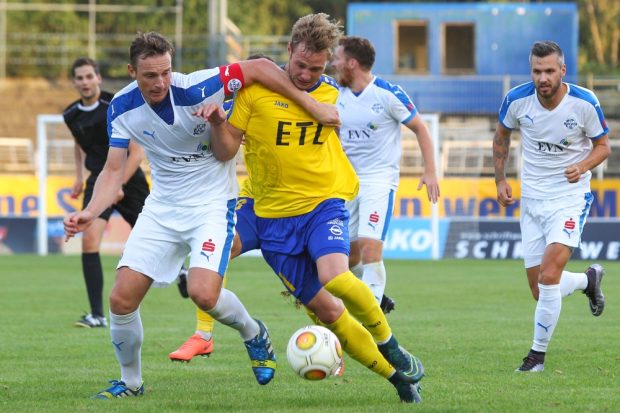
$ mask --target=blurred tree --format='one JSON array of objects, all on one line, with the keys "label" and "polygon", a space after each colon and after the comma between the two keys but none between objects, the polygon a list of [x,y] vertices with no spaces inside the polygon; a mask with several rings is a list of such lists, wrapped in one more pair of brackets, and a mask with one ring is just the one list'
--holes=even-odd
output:
[{"label": "blurred tree", "polygon": [[228,0],[228,10],[229,18],[240,28],[244,35],[285,35],[290,33],[290,28],[297,18],[312,12],[312,9],[302,1],[264,0]]},{"label": "blurred tree", "polygon": [[620,1],[616,0],[579,0],[580,10],[580,22],[582,38],[581,43],[581,51],[585,54],[587,62],[596,62],[596,65],[589,64],[593,70],[600,72],[611,71],[620,69],[619,62],[620,36]]}]

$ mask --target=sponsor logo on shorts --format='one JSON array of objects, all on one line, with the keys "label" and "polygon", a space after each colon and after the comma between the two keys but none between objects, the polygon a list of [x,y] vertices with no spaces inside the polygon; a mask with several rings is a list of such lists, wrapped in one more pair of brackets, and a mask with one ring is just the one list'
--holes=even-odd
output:
[{"label": "sponsor logo on shorts", "polygon": [[332,225],[329,229],[330,232],[334,235],[339,236],[343,234],[343,231],[341,226],[337,225]]},{"label": "sponsor logo on shorts", "polygon": [[[344,241],[344,239],[343,235],[344,231],[342,225],[343,224],[340,224],[332,223],[329,229],[329,230],[332,235],[328,236],[328,240],[337,240]],[[338,220],[333,220],[336,221],[340,221]]]},{"label": "sponsor logo on shorts", "polygon": [[575,229],[576,225],[575,221],[571,218],[569,220],[565,221],[563,230],[568,236],[570,238]]},{"label": "sponsor logo on shorts", "polygon": [[368,224],[373,230],[374,231],[376,231],[376,228],[378,223],[380,219],[380,215],[375,211],[369,215]]},{"label": "sponsor logo on shorts", "polygon": [[208,262],[215,250],[216,246],[212,239],[208,239],[210,240],[205,241],[202,246],[202,250],[200,254],[206,257]]},{"label": "sponsor logo on shorts", "polygon": [[236,203],[235,210],[239,210],[248,202],[247,199],[243,198],[239,198]]}]

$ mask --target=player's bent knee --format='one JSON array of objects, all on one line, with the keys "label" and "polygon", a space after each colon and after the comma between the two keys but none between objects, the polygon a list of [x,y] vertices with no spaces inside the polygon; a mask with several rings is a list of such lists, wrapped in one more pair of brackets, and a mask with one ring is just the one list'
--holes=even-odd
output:
[{"label": "player's bent knee", "polygon": [[120,315],[125,315],[133,312],[137,310],[139,306],[140,302],[136,302],[132,298],[125,296],[117,291],[113,290],[110,295],[109,302],[110,310],[113,314]]},{"label": "player's bent knee", "polygon": [[188,291],[189,296],[196,305],[197,306],[204,311],[209,311],[215,307],[219,298],[219,294],[215,294],[214,292],[202,291]]}]

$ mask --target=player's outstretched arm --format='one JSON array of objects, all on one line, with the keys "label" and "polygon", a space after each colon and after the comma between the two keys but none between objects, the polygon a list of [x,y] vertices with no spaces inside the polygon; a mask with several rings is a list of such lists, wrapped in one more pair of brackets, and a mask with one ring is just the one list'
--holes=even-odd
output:
[{"label": "player's outstretched arm", "polygon": [[268,88],[293,100],[300,105],[322,124],[328,126],[340,126],[340,120],[336,106],[317,102],[307,93],[294,86],[285,71],[272,62],[267,59],[262,58],[239,62],[247,85],[257,82],[261,83]]},{"label": "player's outstretched arm", "polygon": [[107,208],[114,203],[123,182],[124,171],[127,158],[127,148],[122,148],[110,147],[108,153],[106,163],[95,184],[92,197],[89,203],[84,210],[70,215],[64,219],[64,225],[66,240],[72,237],[77,233],[82,231],[97,217]]},{"label": "player's outstretched arm", "polygon": [[405,125],[415,133],[419,145],[421,150],[424,163],[424,172],[421,178],[417,189],[420,190],[426,184],[428,200],[435,204],[440,196],[440,190],[436,173],[436,167],[435,163],[432,138],[426,125],[419,114],[417,114]]},{"label": "player's outstretched arm", "polygon": [[515,201],[512,195],[512,190],[506,179],[505,172],[505,164],[508,158],[510,145],[511,134],[511,130],[507,129],[500,123],[498,123],[493,141],[493,154],[495,174],[495,179],[497,190],[497,200],[504,207],[514,203]]},{"label": "player's outstretched arm", "polygon": [[94,216],[98,216],[113,203],[119,190],[122,186],[128,157],[128,148],[110,147],[108,153],[105,165],[102,171],[99,175],[95,184],[92,198],[85,210],[91,211]]},{"label": "player's outstretched arm", "polygon": [[[129,181],[136,172],[140,166],[140,164],[145,157],[143,148],[132,140],[129,143],[127,160],[122,181],[122,185],[124,185],[129,182]],[[121,186],[113,203],[119,203],[123,199],[125,195],[124,191]]]}]

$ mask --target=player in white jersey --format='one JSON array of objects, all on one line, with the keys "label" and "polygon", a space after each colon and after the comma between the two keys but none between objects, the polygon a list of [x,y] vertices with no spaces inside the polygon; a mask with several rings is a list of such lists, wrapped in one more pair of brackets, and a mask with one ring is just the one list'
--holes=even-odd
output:
[{"label": "player in white jersey", "polygon": [[129,238],[117,269],[116,281],[110,295],[110,333],[116,356],[121,368],[121,380],[111,380],[112,386],[97,394],[96,398],[110,398],[142,395],[144,391],[141,372],[141,349],[143,334],[139,305],[153,282],[170,283],[187,255],[191,254],[188,281],[188,292],[195,304],[222,323],[239,331],[252,362],[252,369],[259,384],[266,384],[273,378],[275,371],[275,357],[266,328],[262,322],[252,318],[234,293],[222,288],[222,279],[228,263],[234,232],[234,209],[237,192],[233,158],[237,153],[221,143],[226,133],[226,115],[221,106],[226,95],[231,95],[243,86],[257,81],[294,99],[328,124],[338,124],[336,107],[319,105],[312,97],[298,90],[275,64],[264,59],[241,62],[184,75],[172,72],[171,63],[174,50],[169,40],[157,33],[138,33],[131,44],[129,73],[135,81],[116,94],[108,111],[108,128],[110,147],[106,163],[97,180],[91,201],[84,210],[70,215],[64,221],[67,239],[83,230],[112,203],[121,186],[130,138],[143,146],[151,165],[152,190]]},{"label": "player in white jersey", "polygon": [[345,205],[350,213],[349,230],[351,245],[349,263],[351,270],[369,286],[386,313],[393,307],[393,301],[384,294],[386,282],[386,272],[382,257],[383,247],[393,209],[394,197],[399,183],[401,151],[401,124],[415,132],[424,160],[424,171],[418,186],[418,191],[426,184],[428,200],[436,203],[440,193],[434,162],[432,141],[429,131],[411,100],[401,88],[373,75],[371,70],[375,60],[375,50],[371,43],[365,38],[349,36],[341,38],[332,62],[341,86],[337,105],[342,123],[339,134],[343,149],[359,177],[360,187],[358,195]]},{"label": "player in white jersey", "polygon": [[493,142],[493,153],[498,202],[504,207],[516,202],[505,176],[505,163],[508,157],[511,132],[516,127],[520,128],[522,138],[523,162],[521,177],[521,230],[525,266],[530,289],[537,302],[534,319],[534,336],[532,348],[517,371],[543,371],[547,348],[560,314],[562,298],[580,289],[588,296],[591,313],[598,317],[603,311],[605,302],[600,285],[605,269],[594,263],[583,274],[564,271],[574,249],[579,247],[581,236],[592,201],[590,189],[591,170],[606,159],[610,152],[607,124],[597,98],[591,91],[562,80],[566,72],[563,53],[558,44],[551,41],[534,42],[530,55],[532,81],[511,89],[504,99],[499,112],[499,120]]}]

